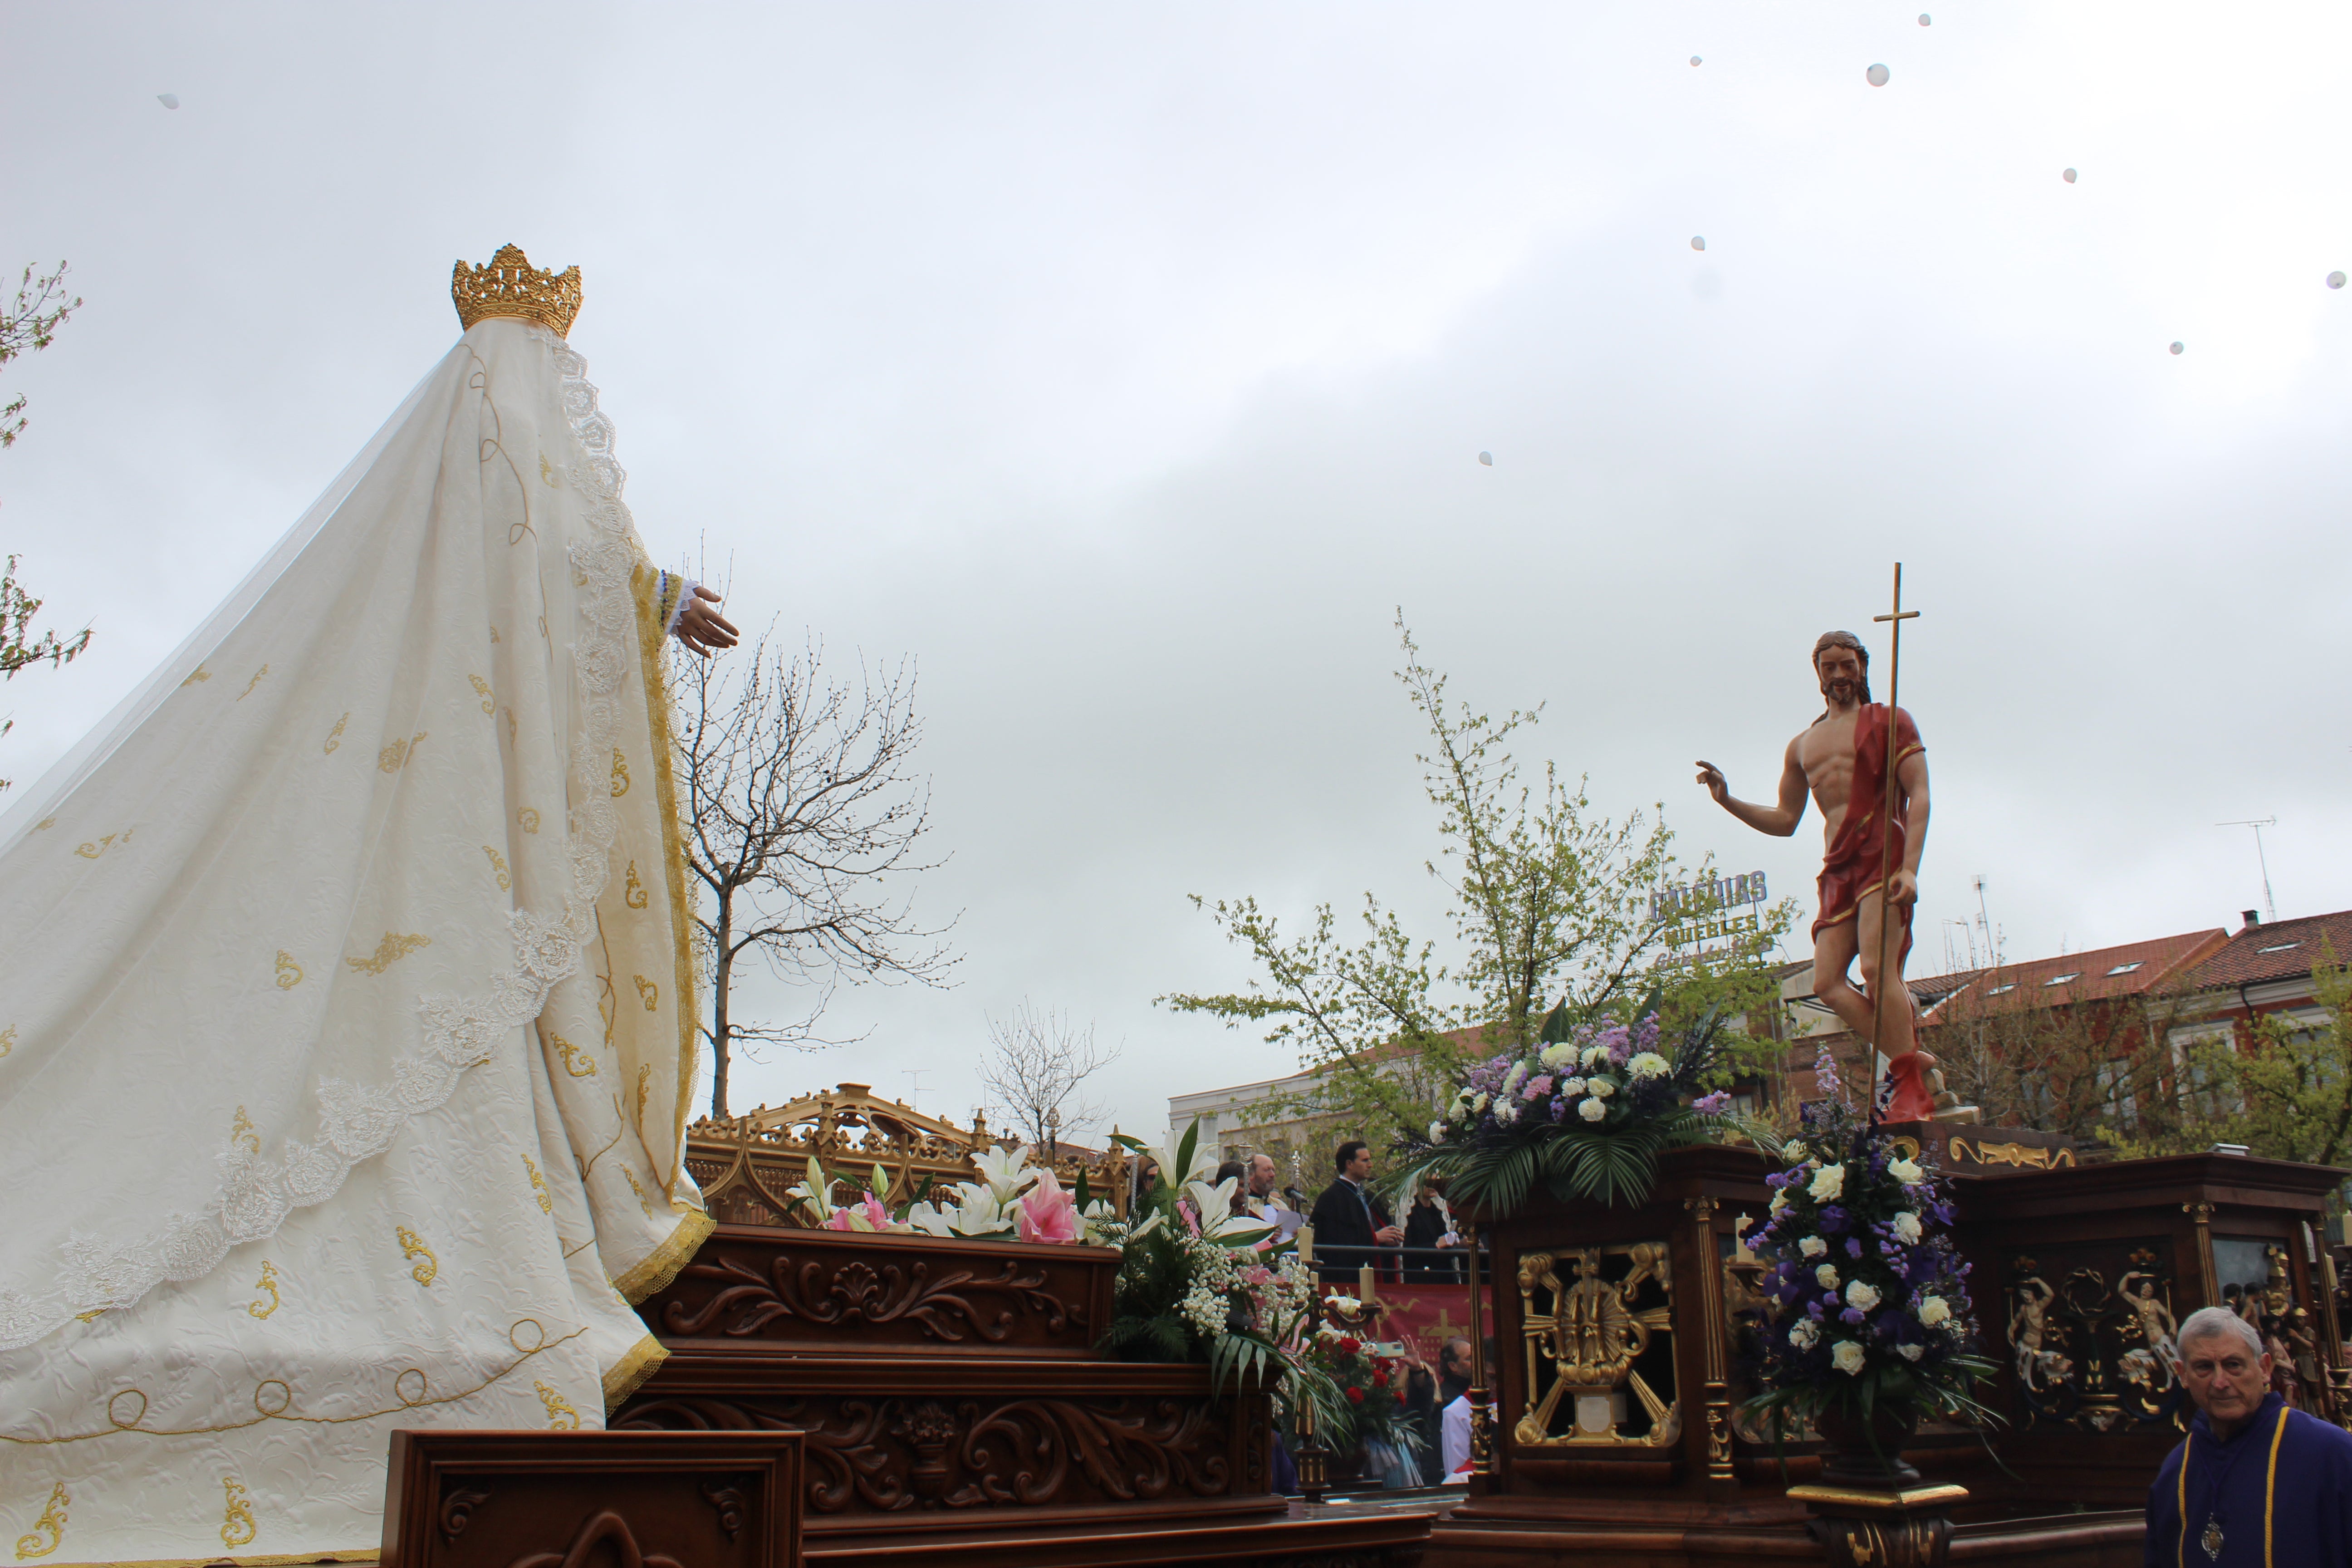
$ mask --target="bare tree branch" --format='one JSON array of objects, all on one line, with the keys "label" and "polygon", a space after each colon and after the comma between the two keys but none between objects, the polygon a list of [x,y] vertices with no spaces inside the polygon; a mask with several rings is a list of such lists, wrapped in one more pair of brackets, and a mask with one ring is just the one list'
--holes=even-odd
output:
[{"label": "bare tree branch", "polygon": [[[838,984],[916,982],[945,986],[958,959],[943,940],[949,926],[929,928],[916,919],[904,880],[943,862],[918,858],[919,843],[929,828],[929,784],[909,767],[920,737],[912,664],[869,671],[861,658],[856,678],[836,681],[824,671],[822,643],[813,639],[797,653],[772,647],[773,627],[732,660],[677,658],[675,684],[680,694],[677,748],[690,870],[709,898],[697,900],[697,949],[713,1002],[704,1033],[713,1053],[712,1117],[724,1117],[732,1055],[765,1044],[808,1049],[848,1041],[820,1035],[818,1026]],[[747,1023],[734,1016],[731,991],[743,965],[757,960],[780,980],[813,993],[804,1013],[792,1021]]]},{"label": "bare tree branch", "polygon": [[1037,1011],[1024,999],[1006,1020],[989,1019],[991,1049],[980,1071],[980,1082],[1003,1103],[1004,1125],[1029,1143],[1042,1145],[1055,1138],[1073,1138],[1101,1121],[1104,1107],[1082,1096],[1085,1080],[1118,1058],[1119,1047],[1103,1047],[1096,1041],[1093,1024],[1077,1030],[1059,1010]]}]

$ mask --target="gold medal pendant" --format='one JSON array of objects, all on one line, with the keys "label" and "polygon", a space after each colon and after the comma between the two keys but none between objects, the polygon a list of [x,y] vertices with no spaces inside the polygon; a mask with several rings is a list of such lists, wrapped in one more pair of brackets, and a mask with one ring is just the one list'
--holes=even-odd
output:
[{"label": "gold medal pendant", "polygon": [[2217,1521],[2210,1519],[2200,1537],[2200,1544],[2210,1559],[2218,1562],[2223,1543],[2223,1533]]}]

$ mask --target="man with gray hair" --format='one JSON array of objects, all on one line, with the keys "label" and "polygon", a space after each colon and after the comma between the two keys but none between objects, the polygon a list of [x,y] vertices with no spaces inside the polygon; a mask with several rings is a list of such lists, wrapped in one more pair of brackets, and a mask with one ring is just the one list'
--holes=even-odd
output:
[{"label": "man with gray hair", "polygon": [[2149,1494],[2145,1553],[2147,1568],[2204,1564],[2210,1568],[2311,1568],[2352,1566],[2352,1434],[2287,1405],[2270,1387],[2272,1360],[2252,1325],[2224,1307],[2208,1307],[2191,1314],[2179,1327],[2175,1370],[2199,1408],[2187,1437],[2169,1454]]}]

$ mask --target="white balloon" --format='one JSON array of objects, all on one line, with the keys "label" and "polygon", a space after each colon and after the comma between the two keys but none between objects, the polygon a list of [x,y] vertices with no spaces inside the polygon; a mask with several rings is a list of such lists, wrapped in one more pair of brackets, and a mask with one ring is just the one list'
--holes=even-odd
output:
[{"label": "white balloon", "polygon": [[1870,85],[1876,87],[1885,86],[1890,79],[1891,72],[1885,64],[1872,64],[1865,72],[1866,79]]},{"label": "white balloon", "polygon": [[168,110],[176,110],[180,105],[180,101],[176,94],[167,92],[157,95],[157,100]]},{"label": "white balloon", "polygon": [[2347,275],[2342,269],[2329,272],[2326,279],[2326,286],[2332,289],[2340,289],[2346,286]]},{"label": "white balloon", "polygon": [[1691,240],[1691,247],[1696,251],[1705,251],[1706,247],[1706,243],[1704,236],[1694,236]]},{"label": "white balloon", "polygon": [[2179,341],[2175,341],[2169,346],[2169,353],[2176,356],[2181,354],[2184,351],[2184,343]]},{"label": "white balloon", "polygon": [[2074,168],[2070,167],[2063,170],[2062,176],[2064,181],[2069,184],[2076,183],[2077,177],[2077,171]]},{"label": "white balloon", "polygon": [[1478,454],[1478,460],[1482,465],[1490,467],[1494,465],[1491,452],[1482,450]]}]

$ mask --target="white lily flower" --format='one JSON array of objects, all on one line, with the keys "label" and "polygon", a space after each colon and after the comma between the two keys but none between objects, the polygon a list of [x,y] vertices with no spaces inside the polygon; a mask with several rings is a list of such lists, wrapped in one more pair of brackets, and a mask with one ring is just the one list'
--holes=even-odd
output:
[{"label": "white lily flower", "polygon": [[1217,1184],[1197,1180],[1188,1184],[1184,1192],[1198,1215],[1202,1240],[1231,1246],[1249,1246],[1277,1227],[1253,1215],[1232,1213],[1231,1205],[1239,1185],[1239,1178],[1229,1178]]},{"label": "white lily flower", "polygon": [[1043,1175],[1042,1168],[1025,1165],[1025,1149],[1017,1143],[1008,1148],[990,1146],[971,1157],[983,1182],[1001,1205],[1010,1204]]}]

